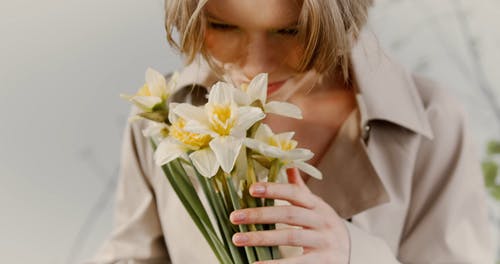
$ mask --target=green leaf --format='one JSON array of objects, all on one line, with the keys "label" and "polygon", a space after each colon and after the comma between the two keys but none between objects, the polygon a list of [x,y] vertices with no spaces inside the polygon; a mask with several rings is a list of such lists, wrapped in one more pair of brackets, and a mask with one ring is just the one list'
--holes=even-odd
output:
[{"label": "green leaf", "polygon": [[490,194],[495,200],[500,201],[500,186],[495,186],[490,188],[489,187],[489,192]]},{"label": "green leaf", "polygon": [[487,146],[487,151],[489,155],[500,154],[500,141],[490,141]]},{"label": "green leaf", "polygon": [[138,115],[142,117],[153,121],[162,123],[163,122],[168,121],[168,111],[164,110],[158,110],[160,111],[149,112],[145,112],[138,114]]},{"label": "green leaf", "polygon": [[491,161],[486,161],[482,163],[482,169],[484,177],[485,185],[488,187],[492,187],[496,185],[495,180],[498,174],[498,165],[494,162],[490,160]]}]

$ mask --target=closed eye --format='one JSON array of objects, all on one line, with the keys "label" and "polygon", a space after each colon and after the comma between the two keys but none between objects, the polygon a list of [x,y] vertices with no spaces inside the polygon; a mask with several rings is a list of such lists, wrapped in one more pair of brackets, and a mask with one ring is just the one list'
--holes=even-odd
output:
[{"label": "closed eye", "polygon": [[276,33],[284,35],[288,35],[293,36],[298,34],[298,29],[296,28],[285,28],[287,29],[282,29],[276,30]]},{"label": "closed eye", "polygon": [[223,31],[233,30],[237,29],[237,26],[232,25],[223,23],[213,22],[208,22],[208,26],[213,29]]}]

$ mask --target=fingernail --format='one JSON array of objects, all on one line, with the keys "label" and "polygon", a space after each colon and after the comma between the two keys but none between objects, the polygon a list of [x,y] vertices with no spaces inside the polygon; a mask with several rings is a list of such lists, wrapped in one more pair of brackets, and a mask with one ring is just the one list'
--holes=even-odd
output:
[{"label": "fingernail", "polygon": [[233,242],[236,244],[241,244],[247,242],[249,240],[247,235],[242,234],[235,234],[233,237]]},{"label": "fingernail", "polygon": [[253,190],[251,190],[253,194],[261,194],[265,193],[265,186],[261,185],[253,185],[251,189]]},{"label": "fingernail", "polygon": [[246,215],[244,212],[233,212],[232,214],[231,212],[230,218],[232,222],[239,221],[241,221],[245,219]]}]

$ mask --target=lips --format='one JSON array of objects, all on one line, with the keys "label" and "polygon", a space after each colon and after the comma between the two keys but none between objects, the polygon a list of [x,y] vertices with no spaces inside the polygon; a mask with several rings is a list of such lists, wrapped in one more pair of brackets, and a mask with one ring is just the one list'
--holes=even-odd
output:
[{"label": "lips", "polygon": [[268,84],[267,95],[269,95],[275,92],[280,89],[282,85],[286,82],[286,80],[282,80],[284,81],[280,81],[271,83]]}]

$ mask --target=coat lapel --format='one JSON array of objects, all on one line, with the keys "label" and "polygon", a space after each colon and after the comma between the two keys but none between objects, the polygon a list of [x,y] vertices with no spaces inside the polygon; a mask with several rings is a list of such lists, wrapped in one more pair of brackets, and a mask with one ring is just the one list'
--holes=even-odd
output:
[{"label": "coat lapel", "polygon": [[375,206],[389,201],[389,197],[382,183],[371,162],[363,141],[360,137],[359,124],[358,126],[359,115],[359,111],[354,111],[343,124],[335,139],[319,162],[318,169],[325,175],[321,181],[310,179],[307,184],[311,191],[322,198],[326,202],[335,209],[339,216],[346,219],[365,210]]}]

